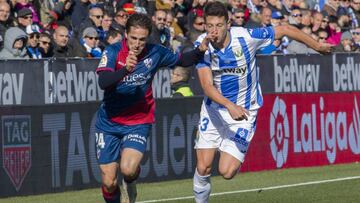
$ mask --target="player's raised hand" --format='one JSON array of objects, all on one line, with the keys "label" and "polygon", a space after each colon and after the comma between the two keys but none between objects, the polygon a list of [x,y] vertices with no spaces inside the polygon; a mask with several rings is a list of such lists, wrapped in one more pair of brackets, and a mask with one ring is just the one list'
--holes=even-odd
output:
[{"label": "player's raised hand", "polygon": [[136,54],[132,51],[129,51],[129,53],[126,59],[126,67],[127,71],[132,72],[135,67],[137,63],[137,58]]},{"label": "player's raised hand", "polygon": [[231,116],[234,120],[240,121],[246,119],[244,120],[248,120],[248,116],[250,115],[248,111],[242,107],[235,104],[231,104],[231,105],[225,107],[228,109],[228,110]]},{"label": "player's raised hand", "polygon": [[204,51],[208,50],[208,46],[210,42],[214,40],[216,36],[215,37],[214,32],[210,32],[212,33],[208,33],[199,46],[199,50],[202,52],[206,52]]}]

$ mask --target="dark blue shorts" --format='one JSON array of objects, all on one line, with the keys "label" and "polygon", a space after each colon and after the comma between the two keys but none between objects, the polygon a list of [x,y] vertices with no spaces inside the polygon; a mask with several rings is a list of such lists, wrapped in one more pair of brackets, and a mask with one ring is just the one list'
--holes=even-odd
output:
[{"label": "dark blue shorts", "polygon": [[107,131],[106,132],[96,127],[96,140],[97,158],[99,164],[106,164],[114,162],[119,162],[121,151],[125,148],[131,148],[139,151],[142,153],[144,153],[146,149],[147,141],[151,128],[152,124],[143,124],[130,126],[122,125],[117,124],[116,126],[112,126],[111,132]]}]

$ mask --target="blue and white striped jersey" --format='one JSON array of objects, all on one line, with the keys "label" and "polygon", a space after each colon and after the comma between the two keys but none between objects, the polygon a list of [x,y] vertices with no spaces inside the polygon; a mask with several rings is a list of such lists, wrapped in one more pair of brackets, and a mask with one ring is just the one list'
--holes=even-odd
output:
[{"label": "blue and white striped jersey", "polygon": [[[249,110],[254,110],[260,108],[263,102],[261,90],[258,80],[259,80],[259,72],[256,63],[256,54],[257,50],[269,45],[274,41],[274,29],[271,27],[265,27],[252,29],[248,29],[240,27],[232,27],[230,30],[230,42],[228,46],[220,50],[215,49],[211,44],[205,54],[204,59],[197,64],[195,68],[211,68],[213,76],[213,81],[214,85],[220,92],[224,96],[231,101]],[[195,47],[199,45],[206,35],[206,33],[200,36],[195,43]],[[207,104],[212,102],[209,98],[205,98]]]}]

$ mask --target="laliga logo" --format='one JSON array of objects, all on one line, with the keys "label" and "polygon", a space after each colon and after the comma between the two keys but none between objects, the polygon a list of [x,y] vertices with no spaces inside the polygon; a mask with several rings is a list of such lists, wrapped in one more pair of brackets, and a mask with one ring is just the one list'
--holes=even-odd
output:
[{"label": "laliga logo", "polygon": [[289,123],[288,118],[286,112],[286,106],[285,102],[277,97],[276,97],[270,117],[270,145],[273,159],[277,162],[276,163],[277,168],[281,168],[286,161],[287,160],[289,140]]}]

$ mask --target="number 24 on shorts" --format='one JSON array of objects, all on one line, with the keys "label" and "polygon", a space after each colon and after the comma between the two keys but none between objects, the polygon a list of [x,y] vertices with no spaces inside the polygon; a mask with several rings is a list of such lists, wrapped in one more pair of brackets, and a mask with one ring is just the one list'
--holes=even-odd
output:
[{"label": "number 24 on shorts", "polygon": [[209,123],[209,118],[205,118],[207,117],[203,118],[201,121],[200,128],[201,131],[206,131],[207,128]]},{"label": "number 24 on shorts", "polygon": [[103,149],[105,146],[104,136],[103,133],[95,133],[96,140],[97,146],[98,148]]}]

